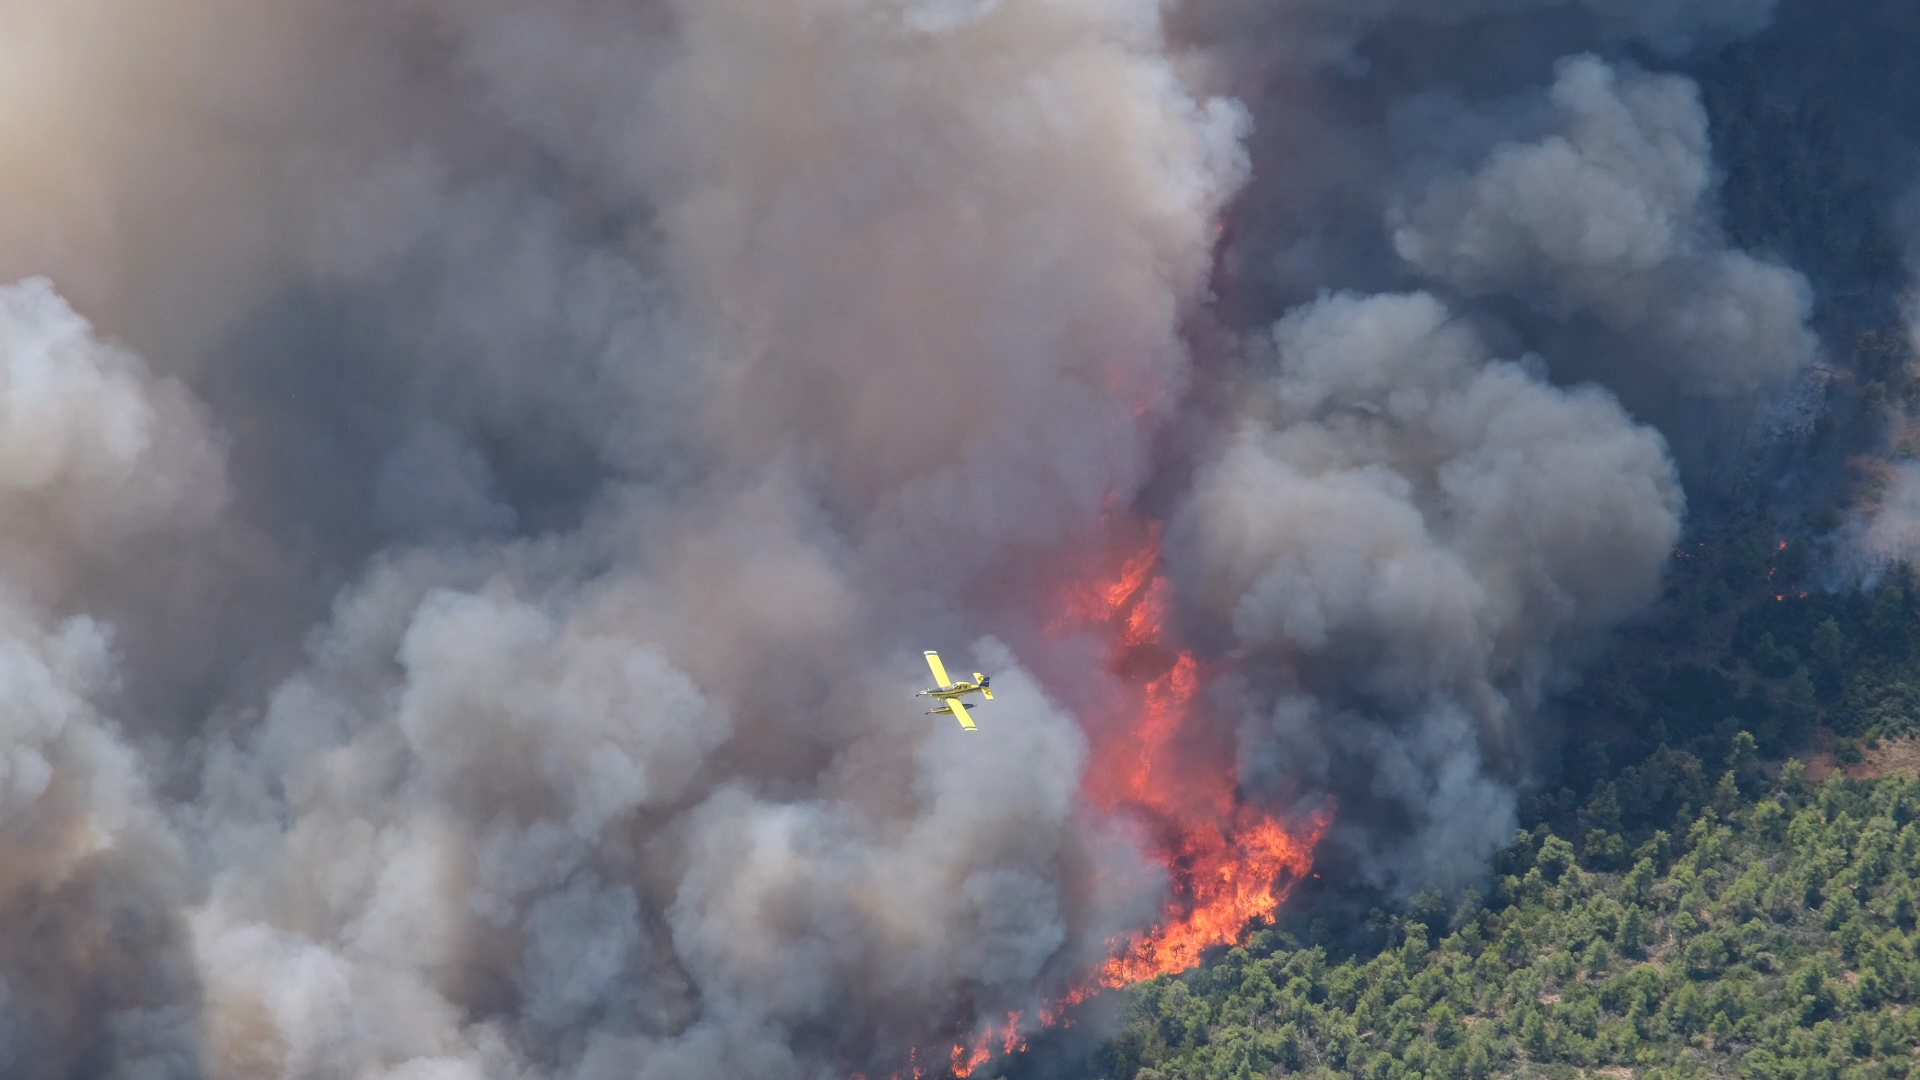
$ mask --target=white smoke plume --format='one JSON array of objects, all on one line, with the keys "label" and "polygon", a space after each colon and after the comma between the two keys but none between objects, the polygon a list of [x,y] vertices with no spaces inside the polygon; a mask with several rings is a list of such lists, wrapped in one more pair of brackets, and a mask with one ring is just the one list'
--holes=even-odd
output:
[{"label": "white smoke plume", "polygon": [[0,287],[0,522],[0,554],[13,581],[51,583],[77,562],[157,529],[211,523],[226,497],[219,450],[188,391],[175,380],[153,378],[139,358],[99,338],[43,277]]},{"label": "white smoke plume", "polygon": [[[1262,176],[1249,155],[1263,121],[1169,43],[1158,0],[678,0],[361,4],[85,0],[0,4],[0,274],[0,482],[0,1056],[23,1076],[469,1078],[835,1077],[889,1071],[1060,991],[1159,911],[1166,873],[1077,797],[1089,736],[1025,649],[1049,613],[1001,583],[1099,532],[1102,510],[1146,489],[1194,375],[1182,323],[1207,301],[1219,222],[1235,193],[1280,204],[1328,184],[1318,155]],[[1412,190],[1413,267],[1459,296],[1342,293],[1262,318],[1263,389],[1208,443],[1172,522],[1167,555],[1188,623],[1238,657],[1249,787],[1339,790],[1366,873],[1399,889],[1462,878],[1509,824],[1535,706],[1579,648],[1651,595],[1683,503],[1661,440],[1598,388],[1560,389],[1456,320],[1474,296],[1589,314],[1704,387],[1758,387],[1797,345],[1736,369],[1753,289],[1792,299],[1791,278],[1716,246],[1697,105],[1675,84],[1575,63],[1554,98],[1571,111],[1492,109],[1492,136],[1438,180],[1401,161],[1358,201],[1388,276],[1387,194]],[[1475,191],[1564,142],[1575,176],[1635,176],[1646,153],[1673,166],[1664,187],[1618,186],[1669,230],[1613,261],[1566,249],[1538,218],[1494,219]],[[1577,10],[1661,48],[1752,27],[1768,4],[1611,5]],[[917,712],[922,647],[997,676],[978,736]],[[1396,4],[1340,16],[1318,3],[1285,8],[1349,42],[1375,28],[1455,16]],[[1562,212],[1602,230],[1614,202],[1573,199]],[[1660,283],[1691,267],[1713,280],[1676,301]],[[1621,315],[1633,295],[1664,302],[1651,320]]]},{"label": "white smoke plume", "polygon": [[1882,579],[1889,568],[1901,563],[1913,564],[1920,556],[1920,464],[1908,459],[1877,463],[1872,481],[1876,490],[1864,505],[1856,507],[1835,534],[1838,545],[1834,569],[1842,587],[1872,584]]},{"label": "white smoke plume", "polygon": [[0,1070],[23,1077],[59,1076],[90,1068],[119,1075],[185,1075],[193,1056],[192,1021],[196,980],[180,915],[193,890],[174,835],[151,797],[140,762],[121,728],[101,707],[116,694],[113,628],[92,616],[54,613],[84,573],[108,574],[158,533],[206,526],[222,504],[224,486],[214,442],[179,383],[154,378],[137,358],[101,339],[42,279],[0,288],[0,641],[0,907]]}]

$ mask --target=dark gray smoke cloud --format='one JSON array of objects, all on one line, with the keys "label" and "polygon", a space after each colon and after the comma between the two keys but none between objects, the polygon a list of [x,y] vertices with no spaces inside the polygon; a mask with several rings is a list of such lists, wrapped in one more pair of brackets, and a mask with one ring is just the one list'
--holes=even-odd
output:
[{"label": "dark gray smoke cloud", "polygon": [[[1229,660],[1249,788],[1343,800],[1341,843],[1371,880],[1400,889],[1465,880],[1509,829],[1541,702],[1581,650],[1652,595],[1684,503],[1662,437],[1621,407],[1649,373],[1706,396],[1762,397],[1807,360],[1803,290],[1791,273],[1729,249],[1717,233],[1705,121],[1684,83],[1587,58],[1516,74],[1499,92],[1442,98],[1419,78],[1377,87],[1352,61],[1405,26],[1572,25],[1582,48],[1631,38],[1665,50],[1754,29],[1768,4],[1194,7],[1182,19],[1258,33],[1169,45],[1161,4],[935,0],[333,4],[89,0],[11,7],[0,98],[0,329],[0,879],[0,1055],[30,1076],[461,1078],[822,1077],[893,1068],[1066,987],[1160,909],[1167,873],[1077,797],[1091,726],[1037,677],[1044,600],[1006,603],[1000,582],[1098,535],[1102,510],[1163,478],[1156,441],[1202,370],[1247,390],[1227,416],[1200,415],[1194,477],[1172,500],[1168,562],[1194,641]],[[1270,217],[1232,242],[1247,348],[1192,366],[1182,327],[1208,296],[1218,221],[1234,195]],[[925,647],[997,675],[980,736],[915,713]],[[1342,81],[1382,122],[1348,125],[1343,101],[1209,95],[1220,84]],[[1410,142],[1387,116],[1445,118]],[[1569,362],[1606,385],[1562,386]],[[1275,135],[1302,138],[1266,168]]]},{"label": "dark gray smoke cloud", "polygon": [[1520,364],[1495,360],[1482,340],[1432,296],[1337,294],[1289,314],[1271,332],[1277,374],[1213,463],[1201,471],[1169,543],[1188,601],[1231,630],[1236,647],[1253,653],[1254,701],[1271,695],[1279,704],[1252,713],[1241,735],[1248,780],[1347,793],[1348,822],[1369,874],[1407,890],[1464,884],[1517,825],[1511,779],[1527,770],[1534,711],[1568,649],[1650,601],[1678,532],[1683,499],[1663,440],[1595,386],[1559,391]]},{"label": "dark gray smoke cloud", "polygon": [[[1631,360],[1657,366],[1684,391],[1711,396],[1743,395],[1777,386],[1810,363],[1816,344],[1806,325],[1812,306],[1811,289],[1801,275],[1724,246],[1719,235],[1706,116],[1693,83],[1681,77],[1622,72],[1588,54],[1563,61],[1537,115],[1523,117],[1516,126],[1536,133],[1468,151],[1477,160],[1463,168],[1447,168],[1393,211],[1395,252],[1421,274],[1469,297],[1511,296],[1548,318],[1591,317],[1649,353]],[[1409,142],[1488,125],[1488,117],[1449,118],[1432,106],[1411,109]],[[1459,151],[1442,143],[1435,156]]]},{"label": "dark gray smoke cloud", "polygon": [[1190,4],[1181,25],[1208,62],[1195,69],[1254,102],[1254,180],[1241,198],[1216,289],[1255,362],[1186,498],[1168,551],[1194,623],[1244,659],[1229,702],[1243,714],[1242,771],[1275,799],[1325,789],[1341,792],[1342,819],[1331,839],[1357,872],[1396,891],[1465,884],[1484,872],[1485,855],[1511,836],[1516,798],[1558,747],[1538,708],[1612,625],[1652,599],[1683,516],[1682,477],[1705,496],[1744,470],[1817,376],[1812,289],[1800,273],[1728,242],[1707,112],[1690,78],[1640,68],[1621,53],[1671,57],[1763,29],[1773,4],[1630,4],[1246,5]]}]

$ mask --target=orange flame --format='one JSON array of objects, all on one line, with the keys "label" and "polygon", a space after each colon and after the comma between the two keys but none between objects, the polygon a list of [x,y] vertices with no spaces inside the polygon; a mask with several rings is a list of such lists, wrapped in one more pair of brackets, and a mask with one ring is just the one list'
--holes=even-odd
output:
[{"label": "orange flame", "polygon": [[1052,627],[1057,633],[1078,626],[1107,632],[1111,669],[1135,690],[1119,707],[1115,722],[1096,734],[1085,790],[1091,803],[1105,812],[1132,812],[1154,827],[1158,856],[1174,875],[1174,896],[1159,926],[1124,943],[1097,978],[1100,986],[1115,987],[1196,966],[1206,948],[1236,941],[1254,921],[1274,915],[1294,882],[1311,871],[1313,852],[1330,821],[1322,814],[1290,827],[1239,798],[1232,745],[1205,721],[1199,694],[1207,674],[1192,653],[1166,645],[1171,589],[1158,570],[1161,556],[1159,527],[1150,527],[1143,547],[1124,561],[1115,577],[1068,589]]},{"label": "orange flame", "polygon": [[954,1077],[964,1080],[983,1064],[992,1058],[996,1051],[1007,1056],[1024,1051],[1028,1044],[1021,1030],[1022,1012],[1009,1012],[1004,1026],[990,1024],[969,1044],[955,1044],[951,1052],[951,1070]]},{"label": "orange flame", "polygon": [[1128,950],[1108,962],[1102,980],[1106,986],[1120,986],[1197,966],[1205,948],[1237,940],[1252,922],[1272,916],[1287,896],[1292,882],[1310,872],[1313,851],[1328,822],[1322,817],[1313,818],[1297,836],[1272,819],[1243,807],[1238,815],[1235,835],[1203,830],[1189,838],[1199,840],[1203,851],[1182,853],[1211,872],[1196,871],[1188,883],[1189,911],[1132,942]]},{"label": "orange flame", "polygon": [[[1290,825],[1239,798],[1232,743],[1206,720],[1200,695],[1209,673],[1193,653],[1168,646],[1166,623],[1172,607],[1171,586],[1161,574],[1160,529],[1153,525],[1140,549],[1122,560],[1112,576],[1079,583],[1062,593],[1050,634],[1092,631],[1106,637],[1109,667],[1127,689],[1090,736],[1091,754],[1083,793],[1094,810],[1135,814],[1153,828],[1154,854],[1173,874],[1173,895],[1158,927],[1114,943],[1114,954],[1098,973],[1037,1010],[1038,1028],[1071,1025],[1066,1012],[1099,991],[1195,968],[1207,948],[1238,941],[1255,921],[1271,917],[1285,900],[1293,883],[1311,872],[1314,852],[1331,821],[1324,812]],[[950,1075],[965,1080],[996,1055],[1018,1054],[1027,1048],[1022,1012],[1010,1012],[1004,1025],[992,1023],[949,1050]],[[910,1056],[913,1077],[924,1076],[915,1051]]]}]

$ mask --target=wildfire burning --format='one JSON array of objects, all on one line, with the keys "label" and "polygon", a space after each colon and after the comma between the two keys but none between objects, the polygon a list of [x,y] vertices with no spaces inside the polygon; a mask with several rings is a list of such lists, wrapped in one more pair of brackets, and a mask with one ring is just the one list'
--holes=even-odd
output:
[{"label": "wildfire burning", "polygon": [[1192,654],[1168,644],[1169,585],[1158,572],[1161,554],[1157,525],[1114,577],[1069,589],[1055,630],[1107,629],[1112,670],[1132,692],[1094,741],[1085,794],[1097,810],[1136,815],[1151,827],[1157,855],[1172,873],[1175,890],[1159,927],[1124,943],[1097,978],[1099,986],[1116,987],[1197,966],[1205,948],[1236,941],[1251,923],[1275,913],[1293,883],[1310,871],[1314,849],[1329,823],[1323,815],[1290,826],[1239,798],[1232,743],[1201,715],[1200,690],[1209,673]]},{"label": "wildfire burning", "polygon": [[[1100,813],[1133,815],[1149,827],[1153,853],[1171,872],[1174,892],[1156,928],[1114,944],[1114,954],[1101,971],[1038,1014],[1039,1027],[1051,1027],[1073,1006],[1102,988],[1115,988],[1197,966],[1205,949],[1238,941],[1252,923],[1275,914],[1295,882],[1310,872],[1315,849],[1331,820],[1323,813],[1289,824],[1240,799],[1232,742],[1204,717],[1201,691],[1211,672],[1192,654],[1169,643],[1170,585],[1160,573],[1160,537],[1157,525],[1114,574],[1080,582],[1065,590],[1050,630],[1058,634],[1094,632],[1108,641],[1108,664],[1125,691],[1107,707],[1095,731],[1083,796]],[[964,1079],[996,1055],[1025,1050],[1022,1013],[1015,1012],[950,1051],[950,1074]],[[916,1063],[911,1075],[923,1077],[927,1071]]]}]

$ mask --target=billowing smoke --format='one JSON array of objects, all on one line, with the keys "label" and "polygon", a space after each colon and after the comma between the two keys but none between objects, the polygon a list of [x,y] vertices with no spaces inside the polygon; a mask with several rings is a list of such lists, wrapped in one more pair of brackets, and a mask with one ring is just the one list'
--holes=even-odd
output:
[{"label": "billowing smoke", "polygon": [[1800,275],[1722,246],[1711,191],[1713,169],[1705,114],[1692,83],[1682,78],[1618,71],[1591,55],[1564,60],[1538,114],[1517,120],[1519,130],[1537,132],[1482,149],[1456,133],[1488,129],[1486,116],[1446,117],[1441,107],[1413,108],[1403,122],[1421,141],[1442,137],[1432,156],[1465,151],[1475,162],[1462,169],[1445,169],[1395,213],[1394,250],[1422,275],[1470,298],[1509,297],[1550,318],[1589,317],[1639,347],[1626,362],[1652,365],[1687,392],[1711,396],[1746,394],[1777,386],[1812,359],[1811,290]]},{"label": "billowing smoke", "polygon": [[137,358],[100,340],[45,280],[31,279],[0,290],[0,576],[0,908],[0,1070],[26,1077],[69,1075],[77,1067],[175,1076],[192,1063],[196,973],[181,912],[193,888],[176,837],[151,797],[144,771],[125,731],[99,708],[115,694],[114,628],[88,613],[62,613],[80,575],[105,575],[171,531],[206,527],[223,504],[224,481],[214,443],[181,385],[154,377]]},{"label": "billowing smoke", "polygon": [[113,558],[118,550],[158,531],[211,524],[225,500],[225,479],[217,443],[187,390],[175,380],[155,378],[137,357],[100,339],[44,278],[32,278],[0,288],[0,410],[0,512],[6,522],[0,545],[9,581],[54,601],[88,562]]},{"label": "billowing smoke", "polygon": [[[1685,502],[1662,435],[1627,411],[1641,397],[1763,398],[1809,359],[1804,284],[1719,235],[1704,116],[1686,82],[1570,53],[1632,39],[1669,52],[1758,28],[1770,4],[1194,5],[1171,45],[1158,0],[698,0],[360,4],[86,1],[13,5],[1,58],[0,337],[0,981],[0,1070],[24,1076],[481,1078],[832,1077],[890,1071],[1081,982],[1117,937],[1154,921],[1169,883],[1129,829],[1079,798],[1092,724],[1041,633],[1056,586],[1009,592],[1169,483],[1167,566],[1184,635],[1226,671],[1209,699],[1240,723],[1239,780],[1262,799],[1338,797],[1341,845],[1371,881],[1400,890],[1467,881],[1509,829],[1540,733],[1534,711],[1602,632],[1653,596]],[[1541,25],[1541,63],[1488,94],[1374,83],[1356,59],[1406,26]],[[925,647],[996,678],[976,736],[915,706]],[[1220,286],[1230,342],[1195,366],[1185,330]],[[1235,283],[1210,280],[1220,224],[1235,196],[1251,220],[1227,251]],[[1295,105],[1233,90],[1259,82],[1315,86]],[[1381,124],[1346,125],[1347,93],[1380,104]]]},{"label": "billowing smoke", "polygon": [[1762,29],[1772,4],[1235,5],[1194,4],[1189,27],[1221,62],[1205,71],[1255,101],[1254,175],[1223,262],[1223,308],[1246,340],[1247,363],[1177,515],[1168,553],[1195,631],[1239,659],[1221,705],[1240,714],[1242,781],[1278,800],[1335,791],[1343,811],[1330,839],[1355,872],[1396,892],[1470,884],[1515,826],[1517,796],[1559,748],[1539,709],[1617,622],[1652,601],[1683,518],[1682,477],[1708,495],[1772,435],[1780,397],[1798,391],[1816,359],[1812,288],[1800,273],[1728,242],[1707,114],[1693,81],[1594,52],[1629,41],[1668,55]]},{"label": "billowing smoke", "polygon": [[[34,16],[23,49],[67,114],[26,131],[99,197],[24,177],[10,260],[57,275],[101,320],[199,390],[198,399],[96,334],[42,281],[6,294],[4,416],[8,682],[7,1048],[24,1069],[166,1076],[816,1076],[888,1068],[1063,987],[1105,958],[1106,940],[1153,918],[1164,873],[1075,799],[1086,736],[969,611],[966,595],[1027,547],[1058,543],[1146,480],[1151,429],[1174,408],[1187,370],[1178,319],[1203,290],[1217,212],[1245,174],[1240,107],[1192,95],[1163,56],[1156,5],[698,4],[645,8],[434,5],[261,14],[204,3],[181,17],[248,60],[228,69],[146,51],[130,39],[163,15],[132,2]],[[923,647],[998,674],[991,738],[917,715]],[[132,627],[119,667],[108,617]],[[152,657],[192,656],[192,679]],[[109,586],[172,575],[179,587]]]},{"label": "billowing smoke", "polygon": [[1596,387],[1556,390],[1518,363],[1495,360],[1477,334],[1429,295],[1336,295],[1287,315],[1271,332],[1276,377],[1214,463],[1201,471],[1170,544],[1190,602],[1230,629],[1236,646],[1254,653],[1261,690],[1279,703],[1251,716],[1242,735],[1245,778],[1347,793],[1349,823],[1371,873],[1411,891],[1431,884],[1462,885],[1517,824],[1510,778],[1526,771],[1532,714],[1568,649],[1653,599],[1665,557],[1677,539],[1683,499],[1662,439]]}]

